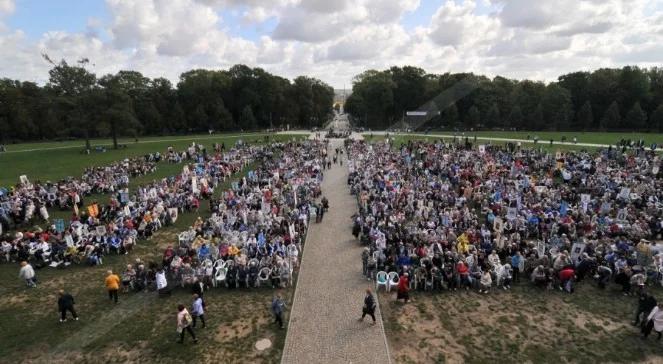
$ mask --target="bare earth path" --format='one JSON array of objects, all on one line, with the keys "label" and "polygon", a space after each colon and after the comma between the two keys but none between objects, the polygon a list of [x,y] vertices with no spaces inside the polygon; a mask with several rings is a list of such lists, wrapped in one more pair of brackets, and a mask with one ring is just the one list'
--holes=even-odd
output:
[{"label": "bare earth path", "polygon": [[[389,363],[390,359],[379,307],[376,311],[377,325],[369,326],[370,318],[361,323],[357,321],[361,314],[365,289],[374,285],[362,278],[360,257],[362,248],[351,234],[351,216],[356,210],[356,203],[347,186],[347,167],[345,166],[334,165],[331,170],[326,170],[322,187],[323,193],[329,199],[330,209],[325,215],[322,223],[317,224],[313,222],[309,230],[296,289],[282,360],[283,364],[307,363]],[[342,146],[342,140],[334,139],[330,150],[333,154],[333,148]]]}]

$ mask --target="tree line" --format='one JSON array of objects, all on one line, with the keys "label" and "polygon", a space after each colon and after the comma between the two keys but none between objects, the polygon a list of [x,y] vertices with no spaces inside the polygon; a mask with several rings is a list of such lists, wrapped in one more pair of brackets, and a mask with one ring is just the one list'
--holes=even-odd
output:
[{"label": "tree line", "polygon": [[72,65],[64,61],[54,62],[44,54],[45,59],[52,64],[48,81],[43,87],[33,82],[6,79],[0,79],[0,142],[84,138],[89,143],[90,138],[112,136],[115,142],[118,136],[162,135],[214,131],[252,130],[283,127],[306,128],[323,125],[331,115],[334,93],[332,87],[315,78],[300,76],[291,81],[260,69],[238,64],[227,70],[194,69],[181,74],[176,86],[164,78],[151,79],[135,71],[123,71],[98,77],[90,70],[90,60],[83,59]]},{"label": "tree line", "polygon": [[[422,68],[405,66],[392,68],[383,71],[369,70],[357,75],[353,80],[353,93],[348,98],[344,107],[355,125],[376,129],[390,128],[404,120],[420,129],[468,130],[473,129],[495,130],[500,129],[541,130],[663,131],[663,68],[654,67],[649,69],[632,66],[598,69],[592,72],[574,72],[560,76],[556,82],[546,83],[527,80],[513,80],[498,76],[491,79],[485,76],[466,73],[427,74]],[[417,121],[416,117],[406,117],[406,111],[427,110],[428,116]]]}]

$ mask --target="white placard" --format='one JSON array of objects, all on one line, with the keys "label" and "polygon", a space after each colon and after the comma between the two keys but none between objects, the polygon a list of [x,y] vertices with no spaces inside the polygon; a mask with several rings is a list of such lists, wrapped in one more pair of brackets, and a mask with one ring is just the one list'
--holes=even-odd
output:
[{"label": "white placard", "polygon": [[509,207],[507,211],[507,215],[506,218],[511,221],[512,220],[516,219],[517,215],[517,208],[513,207]]},{"label": "white placard", "polygon": [[199,189],[197,181],[197,178],[194,176],[193,175],[191,179],[192,187],[192,192],[195,194],[199,193]]},{"label": "white placard", "polygon": [[572,247],[571,254],[571,258],[574,263],[575,264],[580,256],[584,251],[586,244],[584,243],[574,243]]}]

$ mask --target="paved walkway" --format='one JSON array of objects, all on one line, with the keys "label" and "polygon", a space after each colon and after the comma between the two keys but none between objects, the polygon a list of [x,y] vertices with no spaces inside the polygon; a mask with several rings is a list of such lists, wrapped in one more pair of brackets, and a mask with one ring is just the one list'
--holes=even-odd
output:
[{"label": "paved walkway", "polygon": [[[365,289],[374,285],[362,278],[360,257],[362,248],[351,234],[351,216],[356,210],[356,203],[347,186],[347,166],[334,165],[330,171],[326,171],[322,187],[323,193],[329,199],[330,209],[324,216],[323,222],[319,224],[312,223],[305,246],[284,349],[281,363],[287,364],[306,363],[390,363],[390,359],[379,309],[375,311],[379,323],[375,326],[369,326],[370,318],[361,323],[357,321],[361,314]],[[331,151],[338,146],[342,146],[342,140],[333,138]]]}]

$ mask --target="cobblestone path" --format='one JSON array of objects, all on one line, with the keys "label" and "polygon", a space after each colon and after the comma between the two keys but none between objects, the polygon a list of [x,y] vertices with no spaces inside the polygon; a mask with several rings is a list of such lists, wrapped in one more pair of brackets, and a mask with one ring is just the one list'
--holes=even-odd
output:
[{"label": "cobblestone path", "polygon": [[[390,359],[379,307],[376,311],[377,325],[371,326],[369,317],[363,322],[358,322],[361,312],[366,287],[374,288],[374,284],[363,278],[361,271],[361,246],[351,234],[351,216],[356,210],[356,203],[347,186],[347,166],[344,162],[344,166],[334,165],[331,170],[326,170],[322,187],[323,195],[329,199],[330,209],[324,216],[322,223],[316,224],[312,221],[305,246],[294,299],[292,306],[285,345],[282,358],[283,364],[342,363],[390,363]],[[330,150],[342,146],[342,140],[333,140]]]}]

